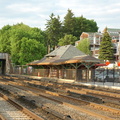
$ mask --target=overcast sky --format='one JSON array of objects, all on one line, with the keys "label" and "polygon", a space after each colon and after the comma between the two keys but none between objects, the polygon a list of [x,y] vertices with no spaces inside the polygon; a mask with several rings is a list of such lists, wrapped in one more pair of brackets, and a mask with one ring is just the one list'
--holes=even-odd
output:
[{"label": "overcast sky", "polygon": [[51,13],[54,13],[56,16],[59,15],[61,19],[62,22],[64,17],[67,13],[67,9],[71,9],[74,14],[75,17],[80,17],[82,14],[84,18],[90,19],[94,19],[94,21],[96,21],[100,31],[102,31],[106,26],[110,28],[120,28],[120,1],[118,0],[0,0],[0,29],[4,26],[9,24],[10,25],[11,25],[23,22],[25,24],[30,26],[31,27],[37,27],[42,29],[43,30],[44,30],[46,22],[48,22],[45,20],[49,20],[49,17]]}]

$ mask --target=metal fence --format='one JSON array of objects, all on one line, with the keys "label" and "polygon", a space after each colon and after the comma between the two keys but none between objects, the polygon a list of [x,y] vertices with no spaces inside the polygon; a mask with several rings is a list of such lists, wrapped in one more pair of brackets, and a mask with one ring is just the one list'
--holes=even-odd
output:
[{"label": "metal fence", "polygon": [[116,85],[120,86],[120,68],[97,68],[95,71],[95,77],[94,82],[99,83],[97,82],[104,84],[105,85],[109,83],[109,85]]},{"label": "metal fence", "polygon": [[[114,68],[110,69],[106,68],[96,68],[98,69],[94,69],[84,70],[86,69],[81,70],[81,69],[77,71],[77,77],[78,77],[77,81],[80,82],[96,84],[107,85],[116,85],[120,86],[120,68]],[[49,69],[35,69],[31,67],[27,66],[15,66],[13,72],[13,74],[15,74],[29,75],[33,76],[48,77],[57,78],[56,73],[57,69],[53,71],[52,72],[51,76],[49,76]],[[62,77],[63,72],[61,72],[60,69],[58,73],[57,73],[59,77],[60,78],[64,79],[75,80],[76,73],[75,69],[66,69],[64,70],[64,74]]]}]

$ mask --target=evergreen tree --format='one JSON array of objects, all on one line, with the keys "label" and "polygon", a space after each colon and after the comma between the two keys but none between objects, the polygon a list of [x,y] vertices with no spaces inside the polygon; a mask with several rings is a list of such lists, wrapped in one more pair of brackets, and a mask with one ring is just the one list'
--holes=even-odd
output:
[{"label": "evergreen tree", "polygon": [[75,17],[72,11],[73,10],[68,9],[68,11],[64,18],[63,22],[61,23],[59,15],[57,18],[53,13],[50,16],[50,20],[47,20],[46,29],[45,31],[48,38],[47,39],[47,46],[50,45],[52,47],[56,46],[59,39],[65,35],[67,34],[70,35],[70,34],[74,36],[79,40],[79,38],[82,32],[96,32],[98,31],[98,27],[96,22],[94,20],[90,20],[83,17],[84,16],[79,17]]},{"label": "evergreen tree", "polygon": [[99,59],[104,60],[112,60],[114,55],[113,52],[112,40],[108,32],[107,31],[107,27],[104,31],[101,43],[99,51]]},{"label": "evergreen tree", "polygon": [[59,17],[55,17],[53,13],[50,15],[50,20],[47,20],[46,29],[46,34],[48,39],[48,43],[46,44],[50,45],[50,47],[54,49],[55,47],[56,45],[57,47],[58,41],[61,37],[61,25],[62,23],[60,21],[60,17],[58,16]]},{"label": "evergreen tree", "polygon": [[75,23],[74,19],[74,15],[70,9],[68,9],[68,12],[64,18],[63,25],[63,29],[65,30],[63,30],[65,34],[73,34],[74,32],[74,25]]}]

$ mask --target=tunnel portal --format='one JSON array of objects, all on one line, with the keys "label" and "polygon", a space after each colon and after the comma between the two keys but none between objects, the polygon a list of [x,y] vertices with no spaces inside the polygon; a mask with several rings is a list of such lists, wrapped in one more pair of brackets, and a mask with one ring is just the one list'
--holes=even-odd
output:
[{"label": "tunnel portal", "polygon": [[0,53],[0,75],[3,75],[7,73],[10,73],[10,66],[11,62],[10,64],[9,54],[7,53]]}]

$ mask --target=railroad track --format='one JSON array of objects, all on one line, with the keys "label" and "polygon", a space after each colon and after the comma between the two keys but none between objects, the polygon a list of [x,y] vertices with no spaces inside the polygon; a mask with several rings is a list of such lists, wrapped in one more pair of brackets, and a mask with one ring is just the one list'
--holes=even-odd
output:
[{"label": "railroad track", "polygon": [[[83,95],[96,97],[99,98],[98,100],[102,99],[100,100],[104,101],[105,105],[106,103],[110,103],[108,105],[112,104],[116,104],[114,105],[116,108],[120,108],[116,106],[119,105],[120,105],[120,92],[119,94],[117,90],[117,93],[114,93],[106,91],[94,90],[83,88],[76,88],[78,87],[73,88],[71,87],[70,89],[70,85],[66,85],[68,86],[67,88],[65,84],[65,87],[64,84],[58,84],[57,82],[55,85],[53,81],[53,83],[49,82],[47,84],[47,82],[31,80],[31,81],[26,80],[23,82],[28,83],[38,86],[49,88],[53,88],[55,91],[55,88],[59,89],[59,92],[61,88],[62,91],[69,91],[69,93],[72,92],[75,94],[77,94],[75,93],[79,94],[78,96],[80,96],[80,94]],[[77,96],[75,96],[73,96],[75,97]]]},{"label": "railroad track", "polygon": [[0,115],[1,113],[0,118],[0,120],[42,120],[44,119],[40,117],[35,114],[22,106],[17,103],[1,93],[0,94]]},{"label": "railroad track", "polygon": [[[40,93],[41,91],[42,90],[31,87],[25,87],[25,88],[21,86],[18,86],[18,88],[27,90],[31,90],[30,89],[34,91],[34,93],[38,93],[39,96],[46,98],[59,103],[68,107],[70,107],[81,112],[83,112],[87,114],[95,117],[99,117],[106,120],[108,119],[109,120],[113,120],[117,118],[120,114],[120,110],[111,108],[106,106],[90,102],[82,100],[67,96],[63,95],[53,92],[47,91],[45,89],[44,93],[45,92],[44,94]],[[70,101],[71,100],[78,103],[83,103],[80,105],[86,105],[86,108],[85,106],[83,107],[78,106],[81,104],[75,104],[75,105],[70,103],[66,101],[67,102],[62,101],[64,102],[60,101],[62,100],[60,99],[64,100],[62,99],[66,99]],[[98,112],[97,114],[94,110],[93,112],[92,109],[96,109],[97,111],[99,110],[109,113],[109,114],[107,117],[105,114],[103,115],[100,113]],[[54,96],[52,96],[46,94],[45,96],[45,93],[49,93],[50,94]],[[89,107],[91,109],[87,110],[89,109],[85,109]],[[114,116],[115,114],[117,117]],[[57,98],[55,97],[56,95],[57,97]],[[17,86],[12,86],[15,87]],[[112,115],[110,114],[113,114],[113,116]],[[61,97],[61,99],[59,98]],[[43,90],[42,91],[43,93]]]},{"label": "railroad track", "polygon": [[93,94],[91,93],[95,94],[103,96],[102,95],[104,96],[108,96],[118,98],[120,98],[120,94],[116,93],[107,92],[103,91],[93,90],[82,88],[80,90],[78,89],[79,90],[75,89],[77,90],[68,88],[65,90],[73,91],[73,90],[77,93],[79,93],[90,94],[88,93]]},{"label": "railroad track", "polygon": [[[45,91],[45,92],[50,94],[53,95],[52,97],[43,95],[42,94],[40,95],[39,93],[39,96],[44,97],[46,98],[60,103],[61,102],[61,104],[66,106],[69,107],[70,107],[77,110],[81,112],[83,112],[90,115],[95,117],[99,117],[105,120],[112,120],[116,119],[116,120],[118,119],[119,120],[120,110],[115,109],[111,108],[110,108],[106,106],[101,105],[90,102],[77,99],[76,99],[72,97],[71,98],[67,96],[61,95],[57,93],[45,90],[42,90],[42,92]],[[70,99],[74,100],[72,101],[82,102],[82,104],[80,106],[82,107],[77,106],[79,105],[74,105],[67,102],[64,102],[59,101],[59,97],[58,99],[54,96],[58,96],[63,98],[62,99],[64,98],[69,100]],[[98,109],[102,109],[100,110],[103,111],[107,113],[108,112],[110,112],[114,114],[116,116],[105,116],[103,113],[102,115],[98,113],[96,113],[96,109],[97,111]],[[38,84],[36,85],[41,84],[41,81],[38,81],[30,80],[29,82],[32,83],[36,84],[34,83]],[[42,85],[45,84],[47,85],[45,86],[53,86],[53,83],[48,82],[47,84],[42,81],[43,82]],[[73,93],[72,89],[68,88],[67,87],[66,91],[70,91],[70,89]],[[89,108],[88,111],[85,107],[84,109],[85,105],[86,103],[88,108]],[[51,110],[49,109],[45,107],[42,108],[45,108],[46,110],[48,109],[49,112]],[[95,109],[95,111],[93,112],[89,109]],[[84,90],[87,90],[85,89],[81,92],[88,93]],[[59,84],[59,88],[60,87],[64,85]],[[29,80],[23,80],[27,83],[28,81]],[[75,91],[79,91],[81,90],[77,90]],[[89,93],[92,91],[87,92]],[[14,81],[13,84],[15,83],[16,84]],[[119,97],[119,96],[120,95],[116,96]],[[8,82],[11,83],[13,82]]]},{"label": "railroad track", "polygon": [[[65,84],[54,83],[53,81],[53,83],[49,82],[44,84],[44,82],[32,80],[32,81],[29,82],[31,83],[41,85],[45,85],[47,87],[53,87],[54,85],[54,88],[60,88],[58,89],[64,88],[62,90],[72,91],[73,92],[74,91],[76,93],[85,94],[89,95],[98,96],[102,98],[106,98],[107,96],[107,99],[114,99],[115,100],[116,98],[117,102],[120,98],[120,91],[115,91],[117,92],[116,94],[114,89],[114,92],[110,91],[106,90],[108,91],[104,91],[101,89],[102,90],[98,89],[100,90],[93,89],[93,90],[89,88],[78,87],[74,87],[74,83],[73,85],[71,84],[69,85],[68,83],[67,85]],[[28,82],[30,81],[25,81]]]},{"label": "railroad track", "polygon": [[[27,91],[29,90],[24,90],[19,88],[19,90],[18,92],[18,87],[11,85],[13,86],[11,86],[7,84],[6,84],[2,86],[0,86],[0,87],[2,90],[3,93],[5,90],[5,94],[7,90],[9,94],[10,95],[8,96],[17,97],[15,98],[18,103],[18,100],[22,102],[19,103],[23,102],[23,105],[29,106],[28,105],[32,107],[35,106],[34,108],[36,108],[36,104],[34,104],[34,102],[33,97],[31,100],[32,95],[29,93],[32,93]],[[39,105],[39,109],[37,105],[37,108],[38,110],[41,109],[43,110],[45,115],[44,116],[42,113],[41,117],[43,115],[43,119],[44,118],[48,120],[50,119],[51,120],[55,119],[56,120],[73,120],[69,115],[65,115],[55,111],[55,110],[50,109],[49,107],[45,106],[40,103],[38,103]],[[21,95],[17,94],[16,95],[16,91],[17,93],[19,92],[20,94]],[[47,118],[46,117],[46,116],[50,118],[49,119]],[[28,96],[27,100],[26,97],[27,96]],[[16,87],[17,89],[14,88]],[[26,96],[24,96],[25,94]]]},{"label": "railroad track", "polygon": [[[17,79],[17,81],[19,81],[19,79],[23,79],[20,82],[22,81],[23,82],[22,84],[28,83],[36,85],[41,85],[41,87],[42,87],[46,86],[44,87],[49,88],[51,87],[53,89],[57,88],[58,89],[59,87],[59,92],[61,88],[62,91],[69,91],[69,93],[72,92],[74,92],[74,94],[81,94],[82,96],[84,95],[93,96],[99,98],[98,101],[101,99],[103,100],[106,105],[111,105],[113,108],[113,106],[117,108],[120,108],[120,107],[116,106],[119,105],[120,105],[120,94],[116,93],[106,92],[107,91],[94,90],[83,88],[78,87],[74,87],[74,85],[65,84],[61,84],[54,82],[41,80],[37,81],[39,80],[26,79],[25,80],[23,76],[23,78],[12,77],[6,76],[5,79],[11,83],[13,82],[8,80],[12,80]],[[16,84],[20,84],[19,82],[15,82],[17,83]],[[13,80],[14,85],[15,83]],[[72,85],[73,87],[73,88],[71,87]],[[78,96],[73,96],[76,97]],[[83,97],[82,98],[83,100]],[[86,97],[85,98],[86,100]]]},{"label": "railroad track", "polygon": [[70,92],[68,93],[76,93],[82,95],[88,95],[93,96],[99,98],[105,103],[108,103],[106,102],[111,103],[112,103],[120,106],[120,94],[116,93],[104,92],[103,91],[91,90],[82,88],[81,90],[67,88],[65,90]]}]

